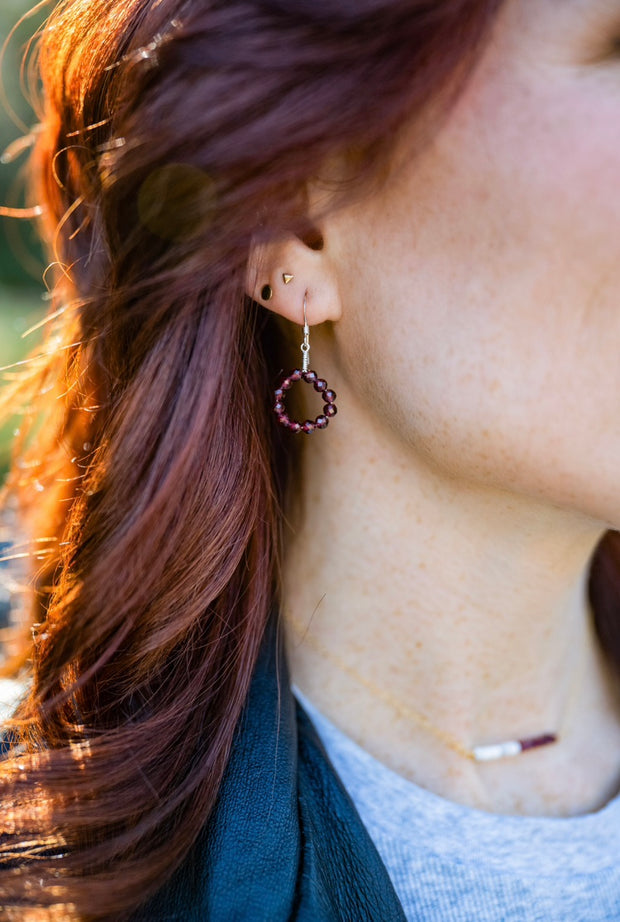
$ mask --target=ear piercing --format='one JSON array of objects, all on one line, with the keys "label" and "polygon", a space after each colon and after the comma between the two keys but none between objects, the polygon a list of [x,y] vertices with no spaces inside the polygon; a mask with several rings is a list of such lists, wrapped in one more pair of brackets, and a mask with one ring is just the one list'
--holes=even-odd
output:
[{"label": "ear piercing", "polygon": [[[265,284],[261,290],[261,299],[264,301],[269,301],[273,296],[273,289],[269,284]],[[294,279],[294,275],[285,272],[282,275],[283,284],[288,285]]]},{"label": "ear piercing", "polygon": [[[294,433],[302,432],[309,434],[316,429],[326,429],[330,419],[337,414],[337,408],[335,404],[336,393],[328,387],[326,380],[320,378],[314,370],[309,370],[309,356],[310,352],[309,335],[309,329],[306,312],[307,302],[307,291],[304,297],[304,337],[301,345],[302,359],[302,369],[295,369],[284,378],[274,392],[275,402],[273,407],[280,424]],[[284,401],[287,392],[295,382],[300,380],[313,385],[314,389],[322,395],[324,402],[323,413],[319,415],[313,420],[307,420],[301,423],[292,419],[287,415]]]}]

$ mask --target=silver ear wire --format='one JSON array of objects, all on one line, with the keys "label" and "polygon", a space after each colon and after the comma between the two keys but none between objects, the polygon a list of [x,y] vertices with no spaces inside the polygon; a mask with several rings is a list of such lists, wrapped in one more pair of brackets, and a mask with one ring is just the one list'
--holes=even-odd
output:
[{"label": "silver ear wire", "polygon": [[304,325],[303,329],[304,333],[304,339],[301,345],[302,359],[302,371],[307,372],[309,368],[310,353],[309,334],[309,327],[307,321],[307,316],[306,312],[307,306],[307,290],[304,295],[303,309],[304,311]]}]

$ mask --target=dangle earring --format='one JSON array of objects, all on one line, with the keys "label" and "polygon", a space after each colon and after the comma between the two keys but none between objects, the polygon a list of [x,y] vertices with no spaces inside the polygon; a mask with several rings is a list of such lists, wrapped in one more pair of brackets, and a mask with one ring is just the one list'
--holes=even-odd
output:
[{"label": "dangle earring", "polygon": [[[326,429],[330,419],[337,414],[337,408],[335,404],[336,393],[328,387],[327,381],[319,377],[315,371],[309,369],[310,346],[309,341],[309,328],[306,315],[307,297],[307,291],[304,296],[304,338],[300,348],[302,353],[302,368],[293,370],[283,379],[274,393],[275,400],[274,409],[280,424],[295,433],[302,432],[309,434],[316,429]],[[322,395],[324,402],[323,413],[317,416],[315,420],[307,420],[301,423],[292,419],[287,415],[284,401],[287,392],[295,382],[301,380],[313,385],[314,389]]]}]

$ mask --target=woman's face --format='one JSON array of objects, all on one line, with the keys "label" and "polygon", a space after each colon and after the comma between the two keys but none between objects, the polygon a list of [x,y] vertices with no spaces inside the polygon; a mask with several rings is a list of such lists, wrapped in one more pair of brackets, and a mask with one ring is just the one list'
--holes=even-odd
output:
[{"label": "woman's face", "polygon": [[336,213],[326,225],[326,248],[341,295],[342,317],[333,329],[338,348],[333,387],[349,389],[403,445],[420,453],[429,465],[454,477],[533,495],[620,527],[620,42],[620,5],[604,0],[510,0],[497,20],[494,38],[479,61],[472,80],[430,145],[398,171],[378,195]]}]

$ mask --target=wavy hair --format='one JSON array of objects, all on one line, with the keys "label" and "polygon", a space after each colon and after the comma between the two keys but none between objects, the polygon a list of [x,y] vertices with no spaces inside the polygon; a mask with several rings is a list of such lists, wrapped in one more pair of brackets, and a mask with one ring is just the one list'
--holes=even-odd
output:
[{"label": "wavy hair", "polygon": [[[30,608],[36,628],[16,663],[31,663],[31,685],[8,730],[9,753],[0,765],[2,800],[0,904],[15,919],[125,919],[152,894],[183,860],[214,805],[269,613],[277,604],[285,501],[291,477],[291,451],[271,413],[270,388],[285,362],[285,339],[278,324],[243,293],[251,245],[287,230],[318,247],[322,243],[307,219],[306,190],[327,159],[338,154],[352,169],[341,195],[356,195],[381,176],[401,126],[423,116],[435,100],[445,112],[473,65],[503,0],[61,0],[38,35],[35,73],[43,87],[30,166],[33,201],[42,206],[41,231],[49,247],[56,281],[44,341],[3,390],[2,409],[25,414],[2,499],[16,498],[30,542]],[[611,549],[596,572],[598,609],[616,612],[617,555]]]}]

